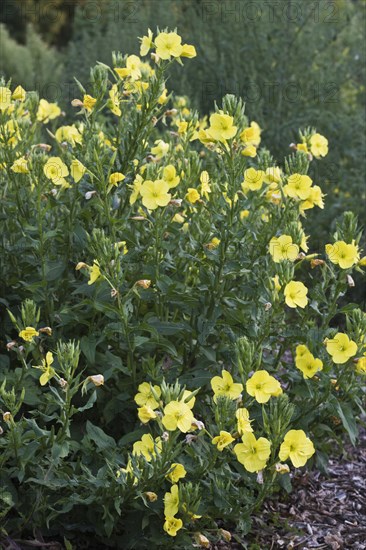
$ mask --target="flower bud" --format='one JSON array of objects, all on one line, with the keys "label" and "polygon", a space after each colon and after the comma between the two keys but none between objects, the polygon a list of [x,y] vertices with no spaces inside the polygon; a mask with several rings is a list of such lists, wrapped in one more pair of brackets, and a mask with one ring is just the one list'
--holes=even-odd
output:
[{"label": "flower bud", "polygon": [[87,192],[86,192],[84,197],[85,197],[86,200],[90,200],[95,193],[96,195],[96,191],[89,191]]},{"label": "flower bud", "polygon": [[157,494],[153,492],[149,491],[148,491],[144,493],[149,502],[155,502],[158,498]]},{"label": "flower bud", "polygon": [[75,268],[75,270],[79,270],[83,268],[87,268],[89,267],[86,263],[82,262],[78,262]]},{"label": "flower bud", "polygon": [[8,423],[9,421],[10,423],[13,419],[12,414],[8,411],[4,413],[3,414],[3,421]]},{"label": "flower bud", "polygon": [[74,107],[81,107],[83,106],[83,102],[79,99],[74,99],[71,101],[71,105]]},{"label": "flower bud", "polygon": [[220,531],[221,535],[226,542],[230,542],[232,537],[230,532],[224,529],[220,529]]},{"label": "flower bud", "polygon": [[98,375],[93,375],[88,377],[89,382],[90,381],[97,387],[104,385],[104,376],[101,374],[96,374]]},{"label": "flower bud", "polygon": [[44,328],[39,328],[38,331],[42,333],[47,334],[49,336],[53,335],[52,334],[52,329],[49,327],[42,327]]},{"label": "flower bud", "polygon": [[151,282],[153,281],[147,279],[144,279],[136,281],[135,285],[145,289],[147,289],[151,286]]},{"label": "flower bud", "polygon": [[198,532],[199,533],[195,533],[194,536],[196,542],[200,547],[205,548],[210,548],[210,542],[207,537],[202,534]]},{"label": "flower bud", "polygon": [[355,283],[351,275],[347,274],[347,282],[349,287],[355,287]]}]

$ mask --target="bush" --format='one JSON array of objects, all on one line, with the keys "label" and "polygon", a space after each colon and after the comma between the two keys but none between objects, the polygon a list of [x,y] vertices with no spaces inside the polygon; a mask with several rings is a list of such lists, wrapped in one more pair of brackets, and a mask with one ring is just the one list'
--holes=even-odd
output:
[{"label": "bush", "polygon": [[0,355],[4,379],[0,389],[1,411],[3,415],[0,462],[2,471],[2,534],[7,540],[41,530],[45,537],[64,536],[66,548],[81,544],[79,532],[111,547],[168,548],[184,548],[230,538],[234,528],[236,540],[243,542],[250,527],[250,517],[272,490],[291,490],[292,469],[314,463],[325,468],[328,451],[346,430],[354,445],[357,440],[357,417],[362,410],[362,375],[365,371],[366,315],[354,304],[338,305],[365,262],[359,245],[361,236],[354,214],[346,212],[324,251],[303,231],[302,222],[308,210],[324,207],[321,187],[312,184],[314,164],[327,155],[327,140],[313,128],[301,130],[298,147],[279,165],[261,144],[260,126],[246,116],[242,100],[227,94],[208,120],[190,109],[186,99],[169,94],[165,84],[170,69],[196,53],[192,46],[182,45],[177,34],[143,37],[141,57],[153,48],[152,66],[135,56],[113,55],[113,67],[98,63],[91,71],[89,89],[82,88],[72,104],[77,111],[73,124],[62,124],[60,107],[20,88],[0,87],[1,277],[4,282],[1,301],[8,353]]}]

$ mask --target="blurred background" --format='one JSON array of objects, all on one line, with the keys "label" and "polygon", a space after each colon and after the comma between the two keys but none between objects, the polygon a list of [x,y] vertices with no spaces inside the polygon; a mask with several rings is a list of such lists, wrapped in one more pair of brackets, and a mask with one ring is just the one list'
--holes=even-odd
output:
[{"label": "blurred background", "polygon": [[366,71],[365,54],[365,0],[131,0],[1,0],[0,15],[0,75],[29,90],[37,90],[42,98],[58,102],[68,116],[71,100],[79,95],[74,80],[75,75],[87,88],[90,67],[98,61],[110,64],[112,51],[139,54],[138,37],[146,34],[147,28],[177,27],[185,42],[195,44],[198,56],[185,65],[185,70],[175,70],[167,86],[178,94],[189,96],[192,106],[204,114],[209,112],[225,93],[240,95],[246,101],[246,111],[250,120],[256,120],[263,129],[263,143],[280,159],[289,152],[288,145],[297,139],[297,127],[312,126],[329,139],[330,153],[322,162],[315,163],[317,173],[312,176],[327,195],[325,211],[311,212],[311,225],[321,244],[334,228],[334,218],[343,211],[351,208],[362,220],[366,219],[365,75]]}]

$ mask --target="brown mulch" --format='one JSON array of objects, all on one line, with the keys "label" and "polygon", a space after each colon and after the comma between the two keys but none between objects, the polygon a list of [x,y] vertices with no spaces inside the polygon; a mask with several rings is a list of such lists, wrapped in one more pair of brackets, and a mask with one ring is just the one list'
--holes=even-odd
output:
[{"label": "brown mulch", "polygon": [[318,471],[301,473],[292,479],[294,490],[290,495],[284,497],[283,493],[266,503],[261,513],[254,518],[252,531],[255,536],[251,546],[263,550],[281,549],[286,550],[301,549],[366,550],[366,431],[363,432],[356,448],[346,446],[341,456],[336,456],[330,460],[327,474],[322,474]]}]

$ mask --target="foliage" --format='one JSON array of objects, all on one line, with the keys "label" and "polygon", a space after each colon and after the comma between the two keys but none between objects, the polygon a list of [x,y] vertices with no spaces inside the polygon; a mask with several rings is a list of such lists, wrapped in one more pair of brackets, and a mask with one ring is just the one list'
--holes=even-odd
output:
[{"label": "foliage", "polygon": [[246,116],[242,99],[227,94],[208,120],[190,108],[186,99],[169,93],[165,86],[170,70],[196,57],[194,47],[181,43],[178,34],[161,32],[143,37],[141,57],[152,51],[151,65],[135,56],[113,55],[111,67],[99,62],[91,71],[87,90],[78,82],[79,94],[71,102],[76,111],[72,124],[65,124],[59,106],[5,82],[0,88],[0,156],[1,312],[7,350],[0,355],[2,378],[0,403],[3,416],[0,461],[3,488],[2,535],[10,538],[37,528],[46,536],[65,536],[68,548],[78,544],[77,531],[117,548],[172,548],[184,548],[230,538],[233,525],[236,540],[243,542],[250,527],[250,516],[272,490],[291,489],[292,468],[314,463],[325,468],[328,449],[346,431],[354,445],[357,441],[357,417],[362,411],[362,376],[365,371],[366,315],[354,303],[339,304],[366,263],[361,256],[361,234],[355,214],[346,211],[326,249],[317,245],[316,234],[307,238],[301,224],[311,209],[323,208],[322,190],[312,182],[317,165],[328,152],[327,140],[312,127],[300,130],[298,147],[279,165],[261,143],[260,127]]}]

